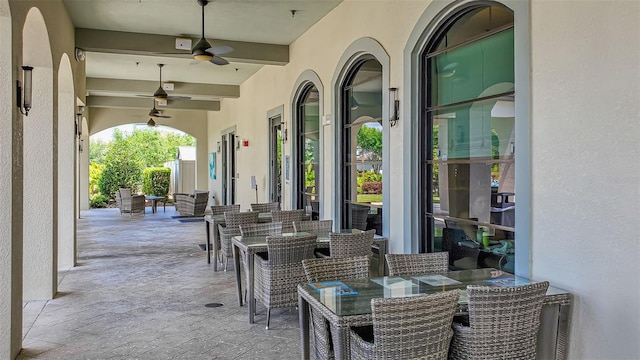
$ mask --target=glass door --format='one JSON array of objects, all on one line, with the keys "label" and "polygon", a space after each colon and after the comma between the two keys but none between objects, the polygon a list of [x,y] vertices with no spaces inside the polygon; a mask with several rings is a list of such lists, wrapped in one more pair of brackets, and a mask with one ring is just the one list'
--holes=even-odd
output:
[{"label": "glass door", "polygon": [[270,151],[269,149],[270,157],[270,202],[276,202],[281,203],[282,199],[282,124],[281,115],[278,115],[270,119]]}]

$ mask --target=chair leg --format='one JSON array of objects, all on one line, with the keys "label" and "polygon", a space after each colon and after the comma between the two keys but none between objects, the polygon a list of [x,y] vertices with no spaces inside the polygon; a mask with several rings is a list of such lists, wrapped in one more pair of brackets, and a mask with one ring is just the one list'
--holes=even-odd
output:
[{"label": "chair leg", "polygon": [[270,316],[270,310],[272,309],[268,308],[267,309],[266,326],[266,330],[270,329],[269,328]]}]

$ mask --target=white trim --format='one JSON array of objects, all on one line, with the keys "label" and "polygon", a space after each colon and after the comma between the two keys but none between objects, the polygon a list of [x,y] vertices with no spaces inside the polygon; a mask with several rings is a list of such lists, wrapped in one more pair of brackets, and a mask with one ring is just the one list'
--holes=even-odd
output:
[{"label": "white trim", "polygon": [[[323,126],[324,108],[324,87],[318,75],[312,70],[309,69],[302,72],[296,81],[289,101],[291,108],[291,133],[289,136],[291,147],[292,161],[297,159],[297,155],[298,130],[297,105],[301,91],[309,84],[314,85],[319,94],[319,112],[318,116],[319,136],[318,145],[320,146],[319,153],[319,173],[315,175],[318,180],[317,196],[321,201],[319,209],[319,215],[320,219],[324,219],[324,204],[326,200],[324,196],[324,130]],[[297,162],[295,166],[291,166],[292,185],[291,188],[291,209],[297,208],[298,170]]]},{"label": "white trim", "polygon": [[[341,98],[342,92],[341,85],[346,75],[357,60],[366,55],[372,55],[382,66],[382,110],[383,144],[383,169],[389,169],[390,154],[389,147],[390,143],[389,122],[389,91],[384,91],[389,88],[390,57],[380,43],[372,38],[365,37],[356,40],[347,47],[337,64],[331,83],[333,92],[331,107],[334,113],[331,130],[334,137],[332,148],[333,168],[333,184],[334,194],[331,205],[334,221],[334,228],[339,228],[342,217],[341,209],[342,201],[342,163],[338,149],[341,144],[341,135],[342,129],[338,125],[342,124],[341,105]],[[389,171],[383,171],[383,211],[382,228],[383,236],[388,237],[389,232],[390,184]]]}]

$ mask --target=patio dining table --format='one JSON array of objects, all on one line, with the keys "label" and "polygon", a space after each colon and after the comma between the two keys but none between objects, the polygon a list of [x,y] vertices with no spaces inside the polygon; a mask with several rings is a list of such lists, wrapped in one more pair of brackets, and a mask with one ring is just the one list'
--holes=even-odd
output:
[{"label": "patio dining table", "polygon": [[[457,315],[466,315],[468,300],[466,292],[467,285],[504,286],[526,285],[535,282],[495,269],[475,269],[473,270],[451,271],[440,274],[419,274],[407,276],[381,277],[376,278],[343,280],[322,283],[302,284],[298,285],[299,315],[302,359],[310,359],[310,309],[327,319],[330,325],[335,355],[335,359],[350,359],[350,327],[372,325],[371,300],[375,298],[404,297],[435,293],[455,289],[461,290]],[[565,359],[571,296],[567,291],[553,287],[549,287],[545,296],[540,328],[538,334],[537,359]]]},{"label": "patio dining table", "polygon": [[[254,324],[254,318],[255,307],[254,296],[254,259],[256,253],[267,252],[266,234],[258,236],[236,236],[232,239],[235,272],[239,306],[243,305],[242,291],[241,272],[241,253],[247,266],[247,286],[248,297],[249,323]],[[384,258],[386,253],[387,239],[376,235],[373,240],[372,251],[376,250],[379,255],[378,267],[377,270],[379,274],[384,274],[385,264]],[[324,236],[318,236],[316,248],[328,248],[330,244],[329,235]],[[283,233],[283,236],[305,236],[310,234],[305,232],[299,232],[295,233]],[[356,229],[346,229],[340,231],[344,232],[361,231]]]}]

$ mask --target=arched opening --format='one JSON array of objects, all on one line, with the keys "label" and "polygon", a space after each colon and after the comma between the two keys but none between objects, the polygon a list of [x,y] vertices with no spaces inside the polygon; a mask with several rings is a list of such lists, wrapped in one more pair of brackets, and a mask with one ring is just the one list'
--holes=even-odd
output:
[{"label": "arched opening", "polygon": [[143,179],[145,168],[164,167],[171,169],[171,177],[168,186],[168,194],[179,193],[193,193],[196,189],[197,138],[180,130],[167,126],[150,126],[143,124],[129,124],[115,126],[96,133],[90,136],[89,147],[84,151],[89,151],[89,186],[90,206],[95,207],[112,206],[115,191],[122,187],[131,188],[133,192],[142,192],[148,195],[153,195],[145,188]]},{"label": "arched opening", "polygon": [[341,85],[341,91],[342,101],[340,130],[341,136],[340,149],[342,168],[341,177],[342,211],[341,228],[354,228],[362,230],[375,229],[378,235],[382,235],[383,222],[382,218],[383,202],[382,176],[383,168],[383,138],[382,134],[383,102],[383,79],[382,64],[370,55],[364,55],[352,63]]},{"label": "arched opening", "polygon": [[420,54],[420,107],[418,151],[419,164],[420,234],[422,251],[449,251],[450,266],[462,269],[482,267],[495,267],[514,272],[515,246],[515,121],[514,20],[512,10],[495,3],[471,2],[451,10],[435,28]]},{"label": "arched opening", "polygon": [[58,270],[68,269],[75,266],[76,255],[75,218],[75,180],[75,162],[76,158],[75,141],[76,132],[75,123],[75,107],[74,84],[70,61],[68,55],[63,53],[58,70],[58,101],[57,162],[57,182],[58,250]]},{"label": "arched opening", "polygon": [[297,209],[305,209],[312,220],[320,219],[321,199],[320,188],[321,144],[320,139],[322,130],[320,116],[320,95],[317,87],[310,81],[301,86],[296,103],[295,119],[296,123],[295,161],[296,167],[296,195]]},{"label": "arched opening", "polygon": [[24,168],[23,173],[23,235],[24,239],[23,292],[25,301],[51,299],[57,290],[57,224],[55,220],[55,194],[54,179],[55,175],[53,131],[54,127],[53,98],[53,64],[48,32],[41,12],[36,8],[31,8],[26,17],[22,33],[23,51],[23,65],[33,66],[33,106],[28,116],[23,117],[24,144],[23,151]]}]

